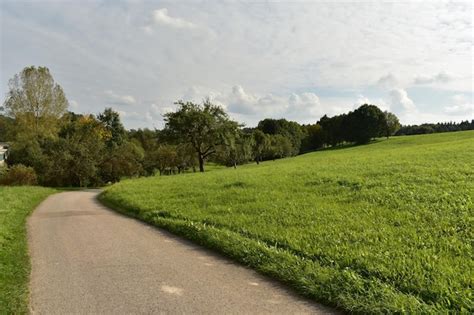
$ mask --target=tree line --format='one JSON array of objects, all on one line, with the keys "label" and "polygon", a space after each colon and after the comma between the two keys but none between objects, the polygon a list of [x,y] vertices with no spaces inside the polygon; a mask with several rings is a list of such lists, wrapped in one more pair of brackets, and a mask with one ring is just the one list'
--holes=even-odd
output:
[{"label": "tree line", "polygon": [[60,85],[55,82],[48,69],[44,67],[28,67],[9,81],[9,90],[0,115],[0,141],[11,142],[7,163],[9,168],[0,175],[0,183],[15,183],[15,179],[23,178],[30,183],[34,182],[48,186],[99,186],[128,177],[176,174],[187,172],[204,172],[206,163],[211,162],[233,167],[250,162],[259,162],[293,156],[321,148],[347,143],[364,144],[377,137],[388,137],[402,130],[397,117],[389,112],[382,112],[377,106],[365,104],[351,112],[331,117],[325,115],[315,124],[302,125],[285,119],[263,119],[252,129],[231,119],[221,106],[213,104],[208,98],[200,104],[181,101],[176,102],[177,110],[164,115],[165,126],[162,130],[139,129],[125,130],[117,112],[109,107],[97,115],[68,112],[68,101]]},{"label": "tree line", "polygon": [[404,135],[411,135],[424,134],[437,133],[459,131],[474,130],[474,119],[472,119],[470,123],[468,120],[458,123],[454,122],[439,123],[433,124],[409,125],[403,126],[397,131],[395,135],[399,136]]}]

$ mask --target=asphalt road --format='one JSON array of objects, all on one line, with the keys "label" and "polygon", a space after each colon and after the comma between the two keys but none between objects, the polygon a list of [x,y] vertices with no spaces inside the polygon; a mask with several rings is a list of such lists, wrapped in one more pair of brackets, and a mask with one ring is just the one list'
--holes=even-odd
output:
[{"label": "asphalt road", "polygon": [[224,258],[163,231],[116,213],[99,204],[96,198],[98,191],[63,192],[51,196],[38,207],[28,221],[29,244],[32,266],[30,285],[30,309],[33,314],[112,314],[149,313],[170,314],[263,314],[328,313],[332,310],[298,297],[278,284]]}]

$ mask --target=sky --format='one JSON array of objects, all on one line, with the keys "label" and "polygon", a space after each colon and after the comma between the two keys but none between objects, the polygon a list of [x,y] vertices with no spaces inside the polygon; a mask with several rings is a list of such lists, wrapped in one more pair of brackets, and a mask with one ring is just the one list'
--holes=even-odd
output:
[{"label": "sky", "polygon": [[213,102],[224,107],[232,118],[253,127],[263,118],[284,118],[302,123],[315,123],[325,114],[330,116],[350,111],[365,103],[373,104],[395,113],[403,124],[474,119],[473,56],[473,21],[474,7],[471,2],[433,1],[334,1],[330,2],[314,1],[142,1],[138,0],[120,1],[17,1],[0,0],[0,81],[3,100],[8,90],[8,80],[28,65],[48,66],[55,80],[64,88],[72,112],[97,114],[109,106],[119,112],[127,128],[162,128],[164,124],[162,114],[176,109],[174,102],[178,100],[200,102],[207,97]]}]

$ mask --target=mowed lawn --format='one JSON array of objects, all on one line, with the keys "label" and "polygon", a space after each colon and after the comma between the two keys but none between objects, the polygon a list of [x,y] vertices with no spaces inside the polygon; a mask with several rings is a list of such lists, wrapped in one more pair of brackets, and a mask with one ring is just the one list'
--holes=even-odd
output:
[{"label": "mowed lawn", "polygon": [[101,196],[103,202],[124,212],[215,249],[239,261],[288,284],[306,296],[349,312],[364,313],[397,312],[426,313],[440,312],[473,313],[474,256],[472,247],[474,238],[474,131],[428,135],[397,137],[363,146],[320,151],[288,159],[204,173],[126,180],[107,189]]},{"label": "mowed lawn", "polygon": [[28,313],[28,285],[30,266],[27,244],[26,224],[26,218],[37,205],[45,198],[56,191],[52,189],[37,187],[0,187],[0,314],[24,314]]}]

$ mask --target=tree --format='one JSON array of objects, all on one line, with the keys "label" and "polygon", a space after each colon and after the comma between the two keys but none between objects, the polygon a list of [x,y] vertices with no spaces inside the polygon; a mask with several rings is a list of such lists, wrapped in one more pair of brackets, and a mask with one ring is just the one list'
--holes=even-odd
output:
[{"label": "tree", "polygon": [[119,113],[110,108],[106,108],[103,112],[98,115],[97,118],[107,132],[109,136],[105,141],[106,148],[106,152],[100,164],[100,168],[99,172],[101,180],[105,182],[118,182],[123,177],[136,176],[143,172],[142,163],[144,156],[144,151],[139,141],[127,141],[127,133],[120,119]]},{"label": "tree", "polygon": [[2,142],[11,141],[13,137],[12,132],[12,127],[14,122],[12,118],[5,116],[0,114],[0,142]]},{"label": "tree", "polygon": [[343,142],[348,140],[348,133],[347,129],[348,125],[348,114],[342,114],[331,117],[324,115],[317,124],[319,124],[322,128],[323,138],[325,144],[335,146]]},{"label": "tree", "polygon": [[142,163],[144,156],[144,151],[140,144],[130,141],[124,141],[119,146],[115,146],[112,148],[107,148],[107,152],[103,158],[99,166],[99,173],[100,177],[103,182],[118,182],[123,177],[139,176],[143,171]]},{"label": "tree", "polygon": [[194,173],[196,171],[196,167],[198,163],[194,150],[189,144],[181,144],[176,147],[177,158],[177,163],[178,173],[180,173],[187,169],[192,168]]},{"label": "tree", "polygon": [[232,166],[235,168],[239,165],[247,162],[252,159],[253,153],[253,139],[252,135],[240,131],[235,139],[229,143],[225,145],[219,147],[216,156],[215,160],[219,163],[223,164],[227,166]]},{"label": "tree", "polygon": [[257,129],[253,131],[252,136],[253,139],[252,146],[253,155],[256,162],[258,164],[262,161],[264,154],[270,144],[270,142],[268,136],[262,131],[258,129]]},{"label": "tree", "polygon": [[264,153],[265,159],[271,159],[273,160],[286,157],[292,156],[293,147],[291,141],[286,137],[280,134],[274,135],[268,135],[269,143]]},{"label": "tree", "polygon": [[167,169],[171,172],[173,168],[177,167],[178,157],[177,153],[176,146],[170,145],[160,145],[153,153],[153,158],[155,169],[158,169],[161,176]]},{"label": "tree", "polygon": [[306,134],[302,141],[301,152],[306,152],[318,149],[319,148],[323,147],[324,143],[324,136],[322,127],[318,124],[309,124],[311,125],[307,125],[303,126],[306,132]]},{"label": "tree", "polygon": [[217,146],[224,145],[236,136],[239,127],[238,123],[232,121],[221,107],[214,105],[207,99],[201,105],[190,102],[179,101],[175,103],[179,106],[178,111],[165,114],[165,132],[173,139],[179,143],[188,143],[194,149],[198,159],[200,172],[204,172],[204,163],[207,158],[216,152]]},{"label": "tree", "polygon": [[385,132],[384,136],[385,135],[388,140],[389,136],[393,135],[399,130],[401,126],[398,117],[394,114],[390,112],[386,111],[384,112],[386,123]]},{"label": "tree", "polygon": [[108,147],[113,147],[120,146],[124,141],[126,137],[126,131],[121,122],[120,117],[118,112],[116,112],[110,108],[106,108],[103,113],[100,113],[97,117],[100,122],[104,125],[105,129],[109,131],[111,135],[110,139],[108,139],[107,144]]},{"label": "tree", "polygon": [[291,155],[296,155],[300,152],[301,142],[304,135],[303,131],[298,123],[293,121],[289,121],[285,119],[268,119],[268,118],[259,122],[257,128],[266,134],[273,135],[281,135],[289,139],[292,146]]},{"label": "tree", "polygon": [[41,170],[35,169],[45,174],[43,180],[47,185],[56,186],[73,186],[86,187],[92,185],[101,185],[104,181],[100,175],[100,171],[103,167],[101,164],[108,156],[109,151],[106,150],[106,143],[111,137],[110,131],[92,115],[77,115],[73,114],[68,116],[69,118],[59,133],[59,139],[55,140],[49,140],[50,144],[46,143],[43,146],[43,151],[47,159],[46,167]]},{"label": "tree", "polygon": [[128,131],[128,137],[129,139],[138,141],[142,147],[145,151],[146,152],[155,149],[158,145],[158,141],[159,131],[157,130],[151,130],[147,128],[143,128],[145,129],[132,130]]},{"label": "tree", "polygon": [[349,113],[345,121],[348,128],[348,140],[355,142],[358,144],[363,144],[368,143],[371,139],[383,134],[386,129],[386,125],[387,125],[384,113],[375,105],[364,104],[354,111]]},{"label": "tree", "polygon": [[4,106],[7,113],[10,117],[15,118],[15,124],[18,132],[27,133],[37,138],[41,136],[53,136],[57,133],[59,119],[65,112],[68,106],[68,102],[61,86],[56,83],[50,73],[48,68],[31,66],[23,69],[21,73],[15,75],[9,82],[9,89]]}]

